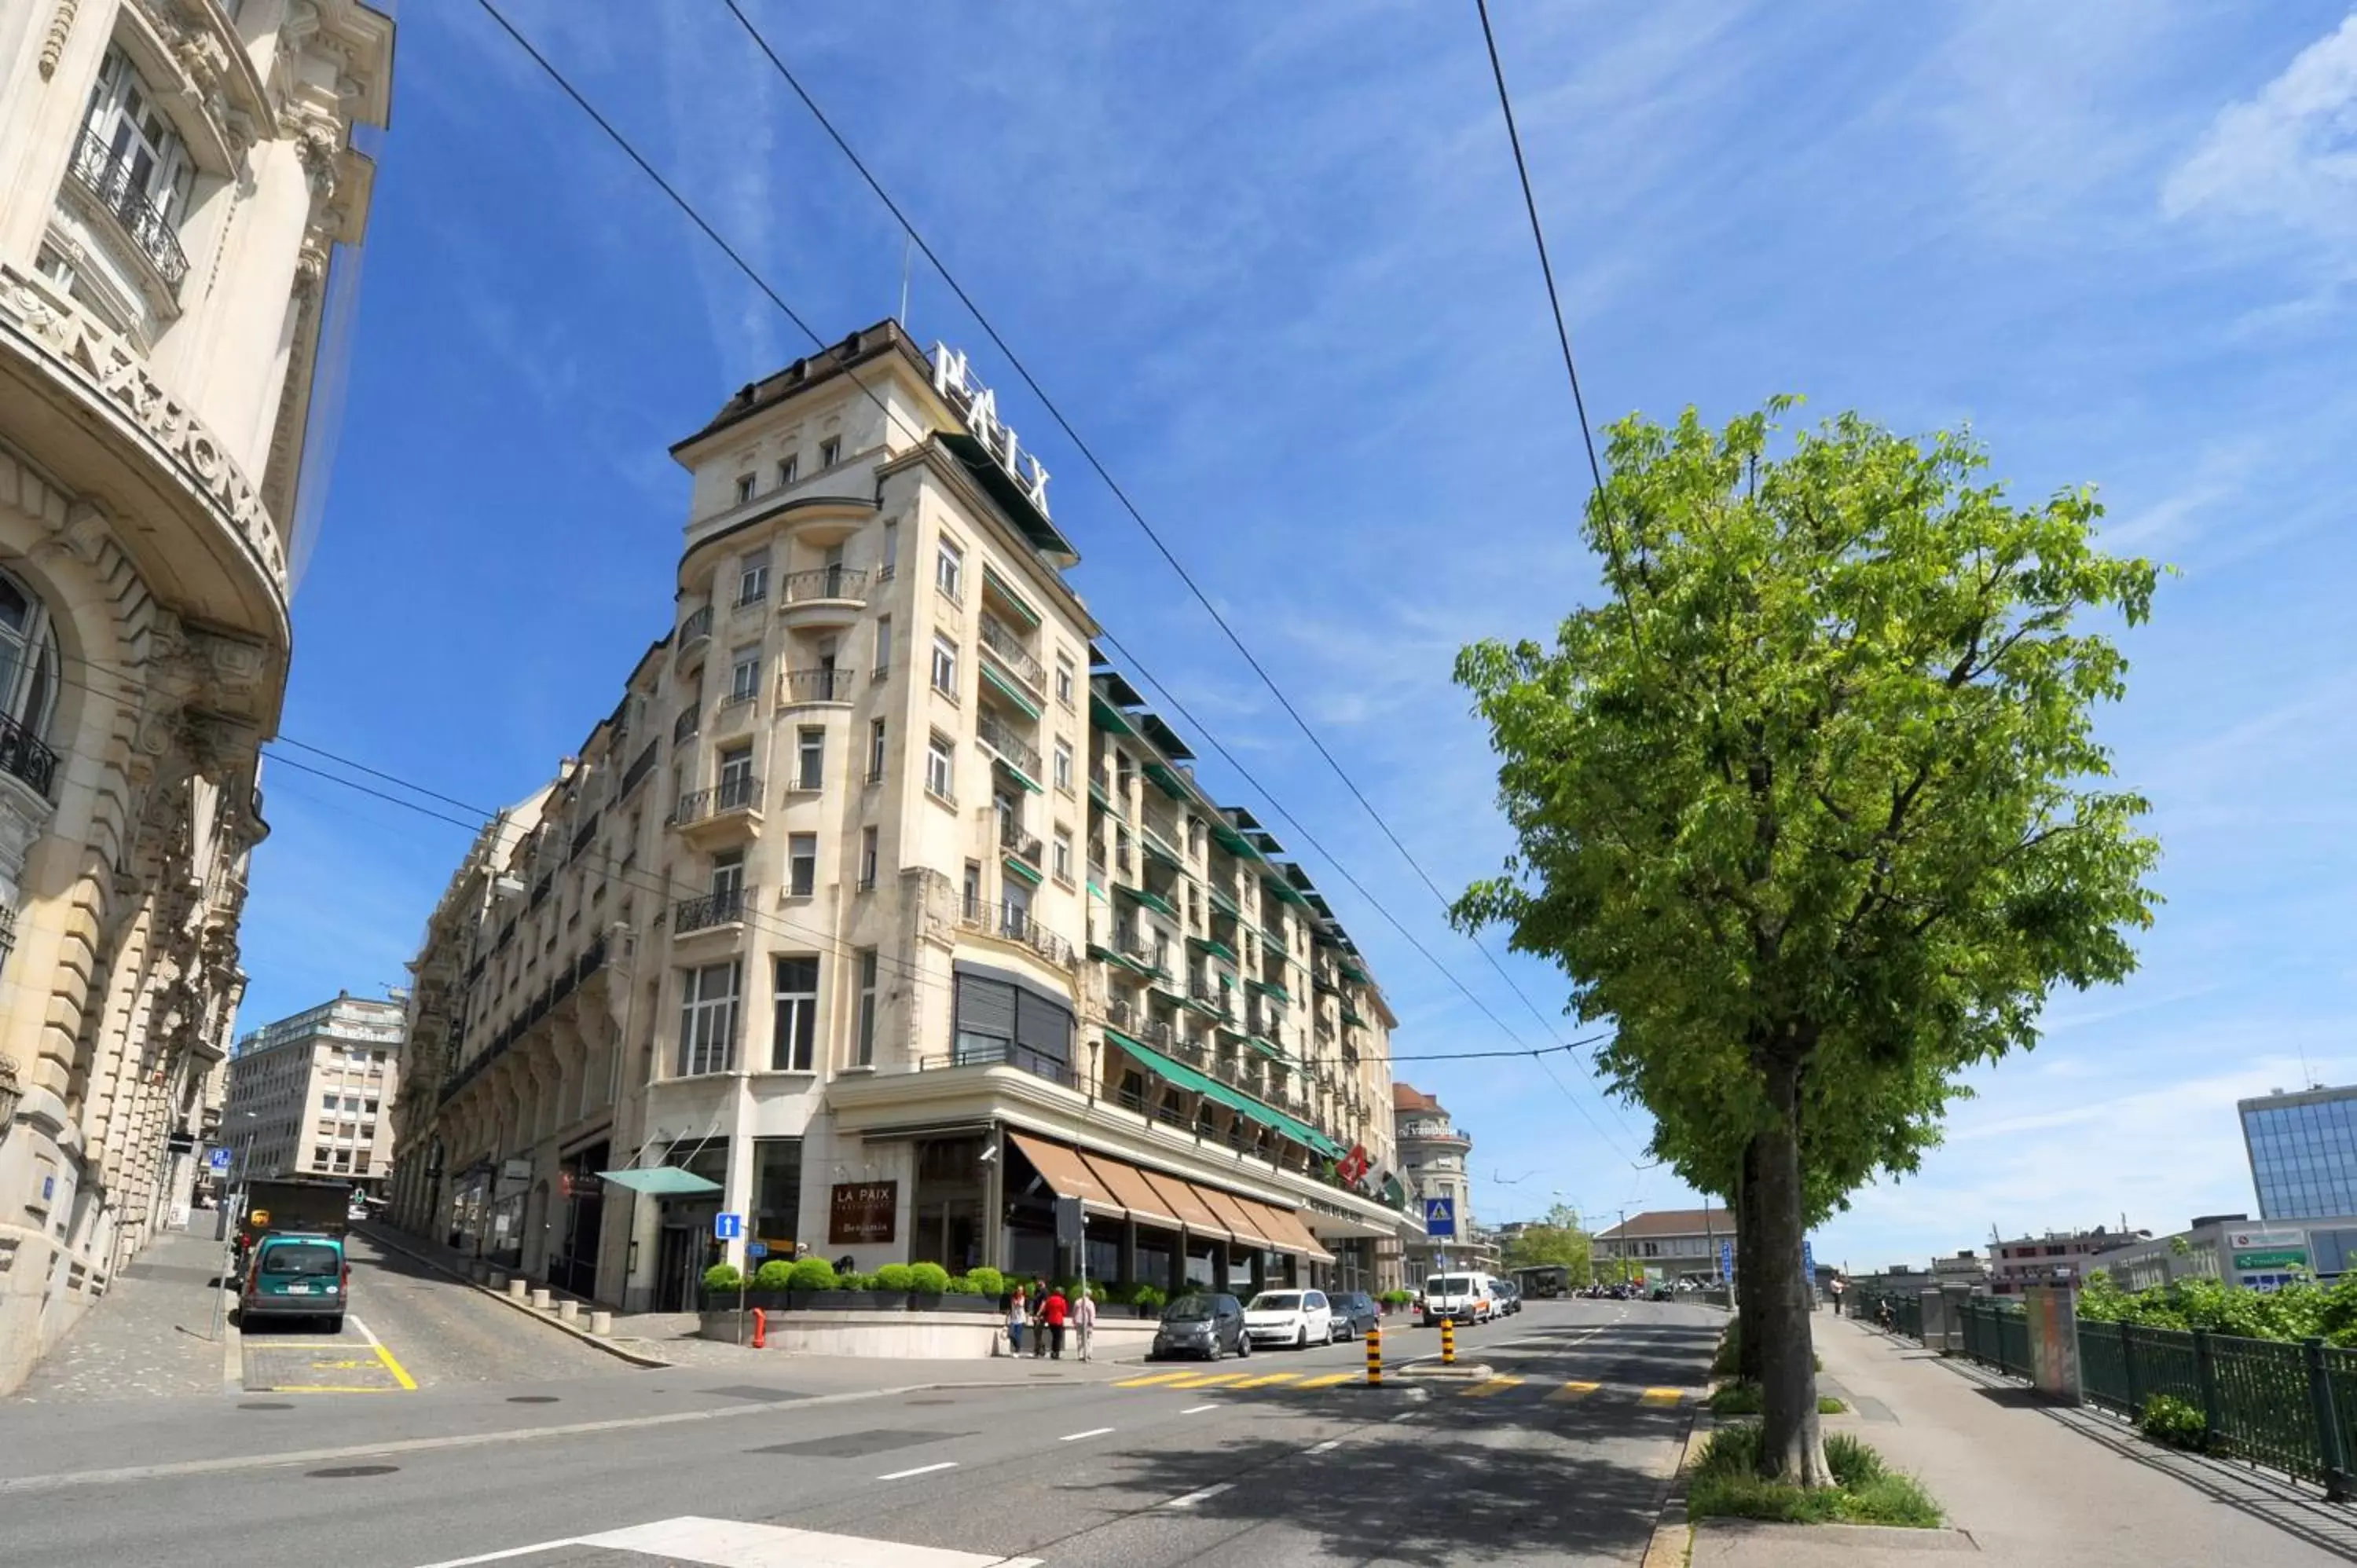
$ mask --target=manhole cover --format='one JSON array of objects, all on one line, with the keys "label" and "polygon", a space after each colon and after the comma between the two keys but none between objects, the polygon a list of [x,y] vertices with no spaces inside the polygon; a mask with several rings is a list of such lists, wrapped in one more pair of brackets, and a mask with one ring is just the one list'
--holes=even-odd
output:
[{"label": "manhole cover", "polygon": [[236,1408],[242,1410],[265,1411],[284,1411],[295,1408],[293,1404],[285,1402],[245,1402],[240,1403]]},{"label": "manhole cover", "polygon": [[400,1466],[386,1465],[358,1465],[324,1468],[306,1473],[311,1478],[350,1478],[373,1477],[396,1473]]},{"label": "manhole cover", "polygon": [[558,1396],[528,1395],[524,1396],[510,1396],[505,1402],[522,1404],[549,1404],[560,1402]]}]

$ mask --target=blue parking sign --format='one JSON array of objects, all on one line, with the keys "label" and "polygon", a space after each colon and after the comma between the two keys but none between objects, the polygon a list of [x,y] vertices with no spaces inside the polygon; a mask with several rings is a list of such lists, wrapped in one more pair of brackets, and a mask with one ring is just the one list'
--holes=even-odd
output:
[{"label": "blue parking sign", "polygon": [[716,1240],[726,1241],[738,1239],[743,1233],[744,1216],[740,1213],[720,1212],[714,1216],[714,1235]]},{"label": "blue parking sign", "polygon": [[231,1151],[225,1146],[210,1150],[208,1156],[208,1168],[214,1174],[224,1174],[229,1170],[231,1159]]},{"label": "blue parking sign", "polygon": [[767,1257],[769,1250],[766,1243],[757,1240],[747,1242],[744,1250],[745,1255],[749,1260],[758,1260]]}]

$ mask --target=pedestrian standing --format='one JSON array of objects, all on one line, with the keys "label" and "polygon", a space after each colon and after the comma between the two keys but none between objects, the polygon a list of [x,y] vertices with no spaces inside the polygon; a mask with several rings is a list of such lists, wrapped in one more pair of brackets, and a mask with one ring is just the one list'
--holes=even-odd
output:
[{"label": "pedestrian standing", "polygon": [[1060,1360],[1064,1343],[1070,1305],[1060,1287],[1054,1287],[1044,1303],[1042,1314],[1050,1343],[1050,1359]]},{"label": "pedestrian standing", "polygon": [[1014,1286],[1003,1303],[1006,1315],[1006,1326],[1010,1355],[1019,1357],[1022,1352],[1022,1337],[1026,1318],[1027,1299],[1024,1288],[1018,1284]]},{"label": "pedestrian standing", "polygon": [[1080,1288],[1072,1311],[1072,1321],[1075,1327],[1079,1359],[1086,1363],[1092,1359],[1091,1345],[1097,1315],[1096,1305],[1091,1287],[1083,1283]]},{"label": "pedestrian standing", "polygon": [[1045,1307],[1049,1286],[1044,1280],[1035,1278],[1028,1299],[1031,1313],[1032,1353],[1033,1359],[1044,1359],[1048,1348],[1045,1318]]}]

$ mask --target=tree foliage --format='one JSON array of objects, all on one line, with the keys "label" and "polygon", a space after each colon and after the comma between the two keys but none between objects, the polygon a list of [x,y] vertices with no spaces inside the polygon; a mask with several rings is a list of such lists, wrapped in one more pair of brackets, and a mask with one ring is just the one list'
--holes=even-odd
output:
[{"label": "tree foliage", "polygon": [[2244,1337],[2295,1341],[2315,1337],[2340,1347],[2357,1346],[2357,1275],[2347,1275],[2329,1285],[2304,1279],[2267,1292],[2234,1286],[2214,1278],[2192,1277],[2136,1291],[2123,1291],[2102,1269],[2091,1271],[2077,1307],[2083,1319],[2180,1330],[2201,1328]]},{"label": "tree foliage", "polygon": [[1544,1220],[1525,1226],[1504,1248],[1503,1263],[1506,1269],[1551,1265],[1564,1267],[1575,1283],[1587,1283],[1592,1253],[1592,1240],[1576,1210],[1566,1204],[1554,1205]]},{"label": "tree foliage", "polygon": [[2146,802],[2115,787],[2092,711],[2123,693],[2126,661],[2095,618],[2142,621],[2156,583],[2150,564],[2104,555],[2090,540],[2100,508],[2082,490],[2021,508],[1982,478],[1986,455],[1961,435],[1902,438],[1853,414],[1787,435],[1781,400],[1713,432],[1691,410],[1672,428],[1632,417],[1610,431],[1611,477],[1585,518],[1612,601],[1569,615],[1551,647],[1484,641],[1463,650],[1456,671],[1490,727],[1517,854],[1457,905],[1468,926],[1506,925],[1514,947],[1561,965],[1579,1016],[1617,1022],[1598,1067],[1661,1123],[1656,1146],[1698,1186],[1726,1192],[1751,1148],[1763,1309],[1764,1463],[1796,1480],[1825,1480],[1798,1269],[1801,1231],[1877,1170],[1909,1170],[1932,1141],[1959,1070],[2035,1043],[2037,1014],[2052,987],[2115,982],[2134,967],[2129,932],[2150,922],[2156,844],[2136,828]]}]

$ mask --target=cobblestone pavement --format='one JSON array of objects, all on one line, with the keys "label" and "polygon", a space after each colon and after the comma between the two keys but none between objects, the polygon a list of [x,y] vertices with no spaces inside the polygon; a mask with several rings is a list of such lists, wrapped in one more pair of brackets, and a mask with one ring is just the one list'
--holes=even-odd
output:
[{"label": "cobblestone pavement", "polygon": [[211,1238],[216,1214],[201,1210],[191,1215],[188,1231],[165,1232],[118,1273],[108,1291],[38,1364],[12,1402],[60,1403],[220,1393],[223,1388],[224,1350],[219,1337],[231,1332],[226,1322],[214,1326],[215,1290],[210,1286],[222,1264],[221,1246]]}]

